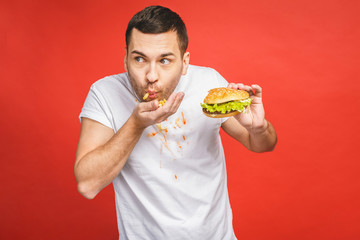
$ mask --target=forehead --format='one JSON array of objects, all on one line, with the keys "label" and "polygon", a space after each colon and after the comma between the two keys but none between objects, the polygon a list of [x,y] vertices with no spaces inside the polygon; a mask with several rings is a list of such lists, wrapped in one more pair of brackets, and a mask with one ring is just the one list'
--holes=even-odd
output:
[{"label": "forehead", "polygon": [[129,49],[130,53],[135,50],[145,53],[147,55],[154,55],[161,54],[167,52],[171,52],[176,55],[180,55],[179,43],[178,42],[177,34],[175,31],[171,31],[163,33],[155,34],[143,33],[138,30],[135,27],[132,31],[130,40]]}]

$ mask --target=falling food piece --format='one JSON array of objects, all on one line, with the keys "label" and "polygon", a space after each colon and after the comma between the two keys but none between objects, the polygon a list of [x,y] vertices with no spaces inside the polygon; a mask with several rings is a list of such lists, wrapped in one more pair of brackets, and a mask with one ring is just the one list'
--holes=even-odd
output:
[{"label": "falling food piece", "polygon": [[185,136],[183,134],[182,138],[183,136],[183,140],[186,140]]},{"label": "falling food piece", "polygon": [[175,179],[177,179],[177,175],[176,174],[174,175]]},{"label": "falling food piece", "polygon": [[149,94],[150,93],[146,93],[143,98],[143,100],[146,100],[148,98]]}]

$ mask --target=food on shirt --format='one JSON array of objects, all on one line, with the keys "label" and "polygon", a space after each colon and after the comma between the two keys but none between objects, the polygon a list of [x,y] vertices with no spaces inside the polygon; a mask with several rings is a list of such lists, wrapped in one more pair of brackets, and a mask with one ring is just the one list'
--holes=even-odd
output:
[{"label": "food on shirt", "polygon": [[161,123],[157,124],[156,125],[156,126],[160,132],[167,129],[166,127],[161,125]]},{"label": "food on shirt", "polygon": [[157,132],[153,132],[146,135],[149,137],[153,137],[157,134],[159,133]]},{"label": "food on shirt", "polygon": [[179,122],[180,122],[180,118],[177,118],[175,121],[176,126],[179,128],[181,128],[181,126]]},{"label": "food on shirt", "polygon": [[184,114],[185,113],[181,112],[182,117],[182,121],[184,125],[186,124],[186,120],[184,116]]},{"label": "food on shirt", "polygon": [[146,100],[148,98],[149,94],[150,93],[146,93],[143,98],[143,100]]},{"label": "food on shirt", "polygon": [[250,105],[252,100],[249,96],[249,93],[243,90],[239,90],[228,88],[216,88],[209,90],[208,94],[205,98],[203,103],[200,104],[203,109],[203,113],[207,116],[213,118],[220,118],[233,116],[240,113],[240,112],[244,112],[246,108]]}]

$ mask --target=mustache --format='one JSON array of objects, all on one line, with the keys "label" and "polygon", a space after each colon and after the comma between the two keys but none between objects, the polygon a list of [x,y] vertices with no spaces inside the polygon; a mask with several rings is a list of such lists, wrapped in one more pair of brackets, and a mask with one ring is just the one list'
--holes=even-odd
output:
[{"label": "mustache", "polygon": [[146,89],[146,92],[158,92],[162,89],[161,88],[158,84],[148,84],[145,89]]}]

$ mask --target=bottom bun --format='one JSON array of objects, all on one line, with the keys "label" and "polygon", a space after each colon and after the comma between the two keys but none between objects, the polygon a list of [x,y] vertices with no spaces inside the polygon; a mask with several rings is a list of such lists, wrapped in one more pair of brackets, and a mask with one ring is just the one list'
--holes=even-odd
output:
[{"label": "bottom bun", "polygon": [[210,113],[203,109],[203,113],[208,117],[215,118],[219,118],[230,117],[236,115],[240,113],[239,111],[233,111],[228,113],[222,114]]}]

